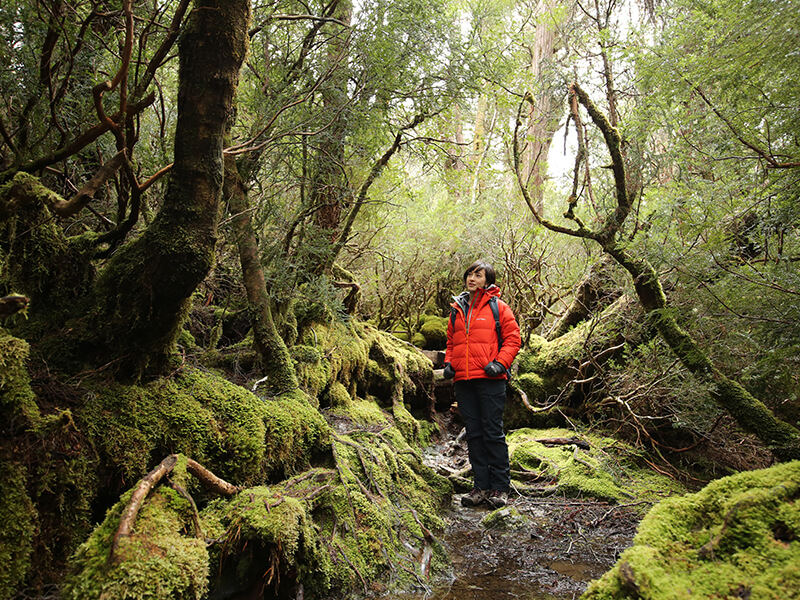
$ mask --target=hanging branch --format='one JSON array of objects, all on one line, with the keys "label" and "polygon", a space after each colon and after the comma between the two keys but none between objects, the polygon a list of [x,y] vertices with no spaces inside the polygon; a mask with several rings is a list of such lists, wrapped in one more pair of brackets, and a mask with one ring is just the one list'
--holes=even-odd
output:
[{"label": "hanging branch", "polygon": [[349,214],[346,222],[335,244],[331,254],[333,261],[338,256],[348,239],[357,215],[360,209],[366,201],[368,190],[381,173],[391,158],[401,146],[402,138],[405,131],[412,129],[421,123],[431,115],[425,114],[417,114],[410,123],[400,128],[392,144],[373,166],[367,178],[363,183],[361,187],[356,201]]},{"label": "hanging branch", "polygon": [[776,169],[796,168],[800,166],[800,161],[780,162],[773,156],[755,144],[746,139],[743,134],[736,129],[731,121],[715,106],[704,92],[700,86],[693,85],[684,78],[684,80],[692,86],[692,90],[696,92],[708,106],[733,134],[740,143],[754,152],[760,157],[766,161],[768,167]]}]

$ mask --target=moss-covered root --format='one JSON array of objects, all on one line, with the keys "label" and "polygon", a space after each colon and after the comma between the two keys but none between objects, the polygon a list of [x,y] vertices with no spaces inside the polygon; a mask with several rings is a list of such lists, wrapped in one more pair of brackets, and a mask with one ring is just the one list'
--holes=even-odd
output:
[{"label": "moss-covered root", "polygon": [[313,468],[273,486],[256,486],[211,502],[199,513],[187,492],[190,474],[198,476],[191,460],[181,456],[168,457],[122,498],[88,540],[75,553],[64,587],[64,600],[122,600],[152,598],[199,599],[210,593],[225,596],[260,591],[277,598],[295,597],[301,588],[312,595],[336,590],[365,592],[377,585],[402,588],[428,579],[431,573],[441,573],[446,563],[445,554],[432,534],[445,526],[438,513],[449,503],[452,490],[447,481],[430,470],[394,426],[376,432],[364,430],[333,436],[331,443],[332,468]]},{"label": "moss-covered root", "polygon": [[763,470],[747,472],[715,481],[698,493],[669,499],[655,506],[642,522],[633,547],[625,551],[614,568],[589,586],[582,600],[619,600],[633,598],[668,600],[725,598],[778,599],[800,599],[800,460]]},{"label": "moss-covered root", "polygon": [[100,598],[106,600],[144,598],[196,599],[206,597],[210,566],[205,537],[194,500],[186,491],[190,473],[211,491],[227,497],[235,494],[237,489],[184,455],[170,455],[150,472],[111,509],[103,523],[78,550],[72,560],[71,572],[65,581],[63,597],[85,600]]},{"label": "moss-covered root", "polygon": [[108,513],[105,520],[73,556],[71,572],[67,577],[62,591],[64,600],[111,600],[157,598],[169,598],[173,600],[198,600],[205,597],[208,589],[210,563],[205,540],[195,535],[192,503],[175,489],[160,486],[149,496],[139,512],[135,527],[130,535],[119,539],[113,559],[109,560],[110,551],[123,510],[130,498],[129,492]]},{"label": "moss-covered root", "polygon": [[271,487],[257,487],[242,491],[232,502],[216,501],[203,512],[204,530],[216,532],[212,560],[221,576],[211,586],[220,593],[243,593],[255,589],[266,589],[276,597],[295,597],[301,587],[306,594],[317,595],[334,590],[364,592],[424,583],[432,573],[441,573],[446,562],[443,550],[436,542],[432,532],[442,529],[444,524],[438,514],[453,493],[447,482],[422,464],[417,453],[405,441],[397,429],[389,427],[378,433],[365,431],[336,436],[332,440],[333,468],[316,468]]}]

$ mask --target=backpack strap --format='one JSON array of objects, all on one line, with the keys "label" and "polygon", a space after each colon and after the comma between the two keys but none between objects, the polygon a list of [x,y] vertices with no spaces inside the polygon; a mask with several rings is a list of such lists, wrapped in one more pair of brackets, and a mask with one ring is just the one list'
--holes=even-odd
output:
[{"label": "backpack strap", "polygon": [[490,307],[492,311],[495,322],[495,328],[497,337],[498,345],[498,350],[502,348],[503,342],[499,313],[498,301],[496,296],[490,297],[488,302]]}]

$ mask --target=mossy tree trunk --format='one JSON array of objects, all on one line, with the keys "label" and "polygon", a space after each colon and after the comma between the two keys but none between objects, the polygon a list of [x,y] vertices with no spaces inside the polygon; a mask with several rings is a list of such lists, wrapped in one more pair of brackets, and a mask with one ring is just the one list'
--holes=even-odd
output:
[{"label": "mossy tree trunk", "polygon": [[[574,212],[578,198],[573,194],[569,199],[569,207],[565,215],[575,223],[575,228],[562,226],[545,219],[538,213],[521,176],[518,132],[521,126],[521,118],[518,114],[514,142],[514,160],[520,189],[535,219],[549,230],[597,242],[605,252],[614,258],[631,276],[639,300],[661,336],[687,369],[702,381],[709,384],[713,400],[731,415],[742,429],[757,436],[773,453],[778,460],[785,461],[800,459],[800,431],[776,417],[764,404],[718,370],[689,333],[681,329],[668,306],[661,282],[655,270],[647,260],[634,256],[626,247],[620,237],[623,225],[632,208],[626,175],[625,161],[619,132],[597,108],[585,92],[575,83],[570,88],[570,106],[576,121],[579,106],[583,106],[603,136],[612,161],[611,168],[615,183],[616,207],[597,230],[589,229]],[[586,156],[585,148],[580,147],[579,156]],[[532,99],[528,94],[524,100],[531,103]]]},{"label": "mossy tree trunk", "polygon": [[143,235],[113,256],[99,278],[95,287],[92,307],[79,335],[90,340],[96,358],[116,359],[125,373],[136,376],[148,369],[155,373],[162,371],[184,319],[191,295],[213,266],[223,180],[223,141],[238,82],[240,67],[247,51],[250,4],[247,0],[201,0],[196,2],[180,40],[180,61],[177,122],[175,137],[175,158],[162,209]]},{"label": "mossy tree trunk", "polygon": [[268,374],[268,386],[274,394],[296,388],[298,383],[294,367],[286,345],[278,332],[273,318],[272,307],[261,262],[257,238],[254,230],[247,191],[233,156],[225,156],[225,177],[224,194],[233,217],[232,222],[235,232],[239,255],[252,323],[255,347],[264,361]]}]

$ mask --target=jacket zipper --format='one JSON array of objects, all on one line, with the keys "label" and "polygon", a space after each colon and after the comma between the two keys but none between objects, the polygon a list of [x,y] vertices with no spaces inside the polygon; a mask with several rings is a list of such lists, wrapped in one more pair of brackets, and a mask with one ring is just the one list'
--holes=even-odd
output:
[{"label": "jacket zipper", "polygon": [[475,304],[477,304],[478,297],[476,292],[472,301],[468,303],[468,308],[467,313],[465,316],[466,351],[465,353],[466,363],[466,379],[469,379],[469,366],[470,362],[469,357],[469,338],[470,320]]}]

